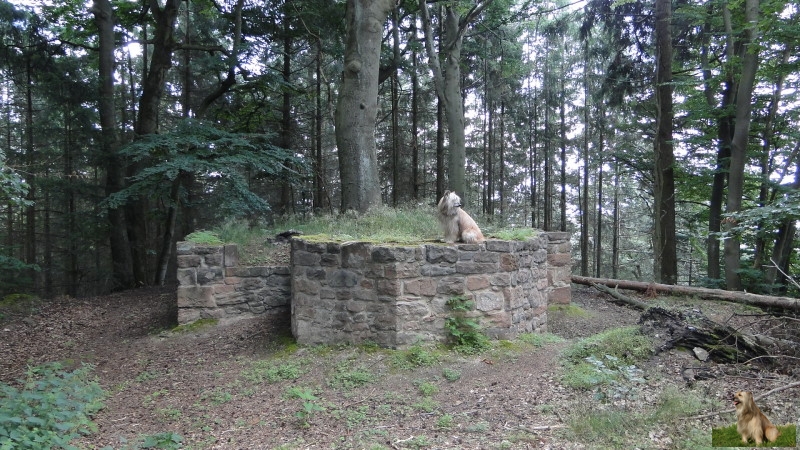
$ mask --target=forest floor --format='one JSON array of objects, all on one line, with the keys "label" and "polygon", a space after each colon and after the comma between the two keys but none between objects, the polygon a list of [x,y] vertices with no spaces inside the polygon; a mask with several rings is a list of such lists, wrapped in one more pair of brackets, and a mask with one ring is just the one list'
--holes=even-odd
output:
[{"label": "forest floor", "polygon": [[[642,376],[585,389],[566,387],[560,353],[577,340],[617,327],[637,324],[640,312],[608,302],[607,297],[589,288],[574,287],[572,307],[548,311],[548,332],[563,339],[550,339],[541,346],[519,341],[495,343],[491,350],[472,356],[421,346],[411,353],[359,346],[307,347],[294,344],[286,318],[252,319],[186,331],[176,330],[176,288],[138,289],[95,298],[63,298],[37,304],[26,310],[0,311],[0,382],[13,383],[24,376],[26,367],[56,360],[75,368],[86,362],[106,392],[105,406],[94,418],[99,430],[74,443],[80,448],[135,449],[180,436],[184,449],[413,449],[491,449],[698,448],[711,446],[711,428],[734,424],[734,414],[724,413],[698,419],[693,416],[732,409],[731,396],[735,390],[749,390],[759,394],[797,380],[800,371],[770,371],[751,365],[722,365],[697,360],[687,352],[674,350],[655,355],[637,366]],[[742,328],[758,326],[750,308],[723,302],[660,298],[646,299],[679,308],[701,308],[708,316]],[[757,403],[776,424],[795,423],[800,415],[797,388],[766,397]]]}]

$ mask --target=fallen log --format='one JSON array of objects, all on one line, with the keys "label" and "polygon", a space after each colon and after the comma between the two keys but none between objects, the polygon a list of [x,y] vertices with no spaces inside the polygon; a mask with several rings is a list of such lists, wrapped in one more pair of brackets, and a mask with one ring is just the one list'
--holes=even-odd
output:
[{"label": "fallen log", "polygon": [[623,280],[595,278],[574,275],[570,278],[573,283],[592,286],[597,284],[616,288],[649,292],[658,292],[667,294],[696,296],[702,298],[728,301],[761,307],[777,308],[796,311],[800,311],[800,299],[753,294],[744,292],[678,285],[671,285]]}]

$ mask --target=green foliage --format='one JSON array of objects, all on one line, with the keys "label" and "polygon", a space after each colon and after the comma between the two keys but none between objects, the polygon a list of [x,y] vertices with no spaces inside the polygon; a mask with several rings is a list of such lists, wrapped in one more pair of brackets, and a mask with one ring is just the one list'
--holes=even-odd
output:
[{"label": "green foliage", "polygon": [[349,390],[362,386],[371,382],[375,379],[375,375],[366,368],[362,366],[352,367],[349,361],[345,361],[337,365],[331,378],[328,383],[331,387]]},{"label": "green foliage", "polygon": [[65,371],[60,363],[53,363],[28,369],[26,380],[20,380],[21,390],[6,384],[0,384],[0,449],[38,449],[56,447],[67,449],[74,449],[68,442],[82,434],[88,434],[96,430],[96,425],[91,421],[91,416],[103,407],[102,400],[105,394],[99,384],[90,378],[91,366],[86,365],[71,372]]},{"label": "green foliage", "polygon": [[642,361],[652,355],[652,343],[648,337],[640,333],[638,327],[633,326],[611,329],[595,335],[582,339],[571,345],[561,354],[568,362],[575,363],[581,362],[590,356],[601,357],[605,355],[609,355],[615,358],[617,362],[613,364],[613,368]]},{"label": "green foliage", "polygon": [[185,240],[196,244],[213,245],[221,245],[225,243],[216,232],[203,230],[199,230],[188,234],[185,238]]},{"label": "green foliage", "polygon": [[30,285],[30,272],[41,272],[41,268],[36,264],[28,264],[19,259],[4,255],[0,255],[0,272],[5,275],[0,279],[0,293],[24,289],[25,287]]},{"label": "green foliage", "polygon": [[274,383],[286,380],[296,380],[308,371],[303,369],[304,361],[292,361],[278,365],[274,360],[262,360],[253,362],[249,368],[242,371],[242,377],[246,380],[253,383],[260,383],[265,381],[269,383]]},{"label": "green foliage", "polygon": [[142,436],[141,442],[137,447],[141,449],[159,449],[170,450],[182,448],[183,437],[179,434],[171,432],[163,432],[158,434]]},{"label": "green foliage", "polygon": [[443,377],[447,380],[451,382],[458,381],[461,377],[461,372],[455,369],[448,368],[444,368],[442,372]]},{"label": "green foliage", "polygon": [[429,382],[420,382],[417,386],[421,394],[425,397],[429,397],[438,393],[439,389],[437,385],[433,383]]},{"label": "green foliage", "polygon": [[[652,355],[652,344],[650,339],[640,333],[637,327],[633,326],[608,330],[604,332],[581,340],[569,346],[562,354],[564,369],[562,380],[568,386],[579,389],[588,389],[595,386],[611,384],[619,380],[642,382],[641,370],[634,365]],[[626,386],[617,384],[612,387],[614,396],[622,394],[619,390],[627,391]]]},{"label": "green foliage", "polygon": [[279,177],[290,180],[297,172],[289,167],[302,167],[304,162],[290,153],[271,144],[269,135],[233,133],[219,129],[207,123],[192,119],[188,119],[179,123],[174,132],[144,136],[121,149],[121,154],[146,167],[131,178],[126,188],[110,196],[106,201],[107,207],[118,207],[135,198],[159,196],[167,202],[175,203],[169,192],[173,183],[181,181],[181,177],[191,175],[205,184],[205,192],[209,194],[204,206],[209,210],[217,212],[218,217],[250,217],[254,214],[269,211],[269,206],[264,199],[252,191],[247,175],[254,174],[270,177]]},{"label": "green foliage", "polygon": [[594,448],[645,448],[653,444],[648,437],[652,430],[661,430],[668,428],[675,431],[668,433],[675,444],[675,448],[698,448],[698,444],[704,444],[703,438],[693,434],[696,430],[684,427],[686,417],[707,409],[723,407],[717,401],[699,396],[697,392],[676,387],[667,387],[659,396],[655,403],[642,409],[626,409],[612,407],[608,409],[598,408],[593,404],[573,409],[568,420],[569,428],[575,439],[590,444]]},{"label": "green foliage", "polygon": [[449,337],[454,350],[460,353],[469,354],[478,354],[490,348],[490,342],[487,336],[483,332],[478,320],[467,315],[474,309],[474,303],[466,298],[461,296],[454,296],[447,300],[446,305],[450,307],[453,312],[451,316],[446,318],[444,325]]},{"label": "green foliage", "polygon": [[438,239],[441,233],[432,209],[426,208],[399,208],[377,207],[364,214],[358,214],[351,212],[340,215],[327,215],[315,216],[308,220],[302,217],[296,216],[285,217],[275,222],[267,232],[273,234],[290,229],[298,230],[304,234],[307,239],[342,241],[358,240],[370,242],[405,243],[417,243],[421,241]]},{"label": "green foliage", "polygon": [[549,344],[556,343],[564,342],[563,338],[554,334],[548,333],[523,333],[518,336],[519,340],[535,347],[543,347]]},{"label": "green foliage", "polygon": [[452,427],[454,423],[454,419],[452,415],[448,414],[444,414],[439,417],[436,424],[437,428],[447,429],[452,428]]},{"label": "green foliage", "polygon": [[309,419],[315,414],[319,412],[326,411],[324,407],[318,404],[319,398],[315,396],[312,390],[307,388],[292,387],[287,390],[286,395],[289,398],[299,399],[301,402],[301,408],[294,415],[301,421],[304,426],[309,426]]},{"label": "green foliage", "polygon": [[531,228],[509,228],[496,231],[497,232],[492,233],[492,237],[504,240],[517,241],[524,241],[537,235],[538,230]]},{"label": "green foliage", "polygon": [[396,367],[404,369],[411,369],[417,367],[427,367],[439,363],[439,356],[432,350],[423,346],[422,344],[418,343],[407,349],[396,352],[392,355],[392,364]]},{"label": "green foliage", "polygon": [[29,187],[22,177],[5,164],[5,157],[0,149],[0,202],[3,204],[11,204],[17,206],[29,206],[34,203],[26,199],[28,193]]}]

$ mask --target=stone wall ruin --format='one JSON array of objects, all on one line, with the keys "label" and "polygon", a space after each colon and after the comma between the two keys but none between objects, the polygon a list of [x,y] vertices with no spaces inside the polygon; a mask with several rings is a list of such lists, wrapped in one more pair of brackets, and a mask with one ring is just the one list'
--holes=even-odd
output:
[{"label": "stone wall ruin", "polygon": [[569,303],[571,266],[569,234],[560,232],[542,232],[524,241],[489,240],[480,244],[423,243],[412,245],[318,242],[296,238],[291,241],[291,262],[289,267],[239,267],[236,246],[206,246],[182,242],[178,246],[178,291],[179,323],[187,323],[205,317],[227,320],[273,313],[290,314],[293,334],[300,344],[362,343],[369,341],[385,347],[402,348],[418,342],[441,342],[447,339],[443,322],[452,312],[445,304],[452,296],[463,296],[473,301],[475,308],[469,315],[478,319],[488,336],[501,339],[512,339],[520,333],[546,331],[548,303]]}]

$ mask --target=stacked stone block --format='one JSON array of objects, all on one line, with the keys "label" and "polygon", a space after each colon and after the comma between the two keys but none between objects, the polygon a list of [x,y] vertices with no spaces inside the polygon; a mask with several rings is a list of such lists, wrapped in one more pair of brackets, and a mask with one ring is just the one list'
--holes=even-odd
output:
[{"label": "stacked stone block", "polygon": [[288,267],[238,267],[238,249],[236,245],[213,246],[196,244],[189,242],[179,242],[177,246],[178,310],[178,323],[189,323],[202,318],[214,318],[224,322],[271,313],[280,314],[288,313],[291,296],[290,287],[290,272]]},{"label": "stacked stone block", "polygon": [[292,241],[290,267],[239,267],[236,245],[214,246],[178,242],[178,293],[179,323],[189,323],[201,318],[214,318],[227,321],[273,313],[291,314],[292,330],[298,342],[305,344],[360,343],[371,341],[386,347],[406,347],[419,341],[433,342],[446,340],[444,321],[453,314],[446,302],[454,296],[464,296],[475,304],[471,316],[479,320],[487,334],[495,338],[510,339],[523,332],[546,331],[547,305],[551,303],[569,303],[571,266],[569,234],[557,232],[544,232],[526,241],[489,240],[480,244],[460,244],[378,245],[361,242],[343,243],[320,243],[296,239]]},{"label": "stacked stone block", "polygon": [[[553,297],[569,302],[567,294],[560,285],[569,269],[569,242],[565,232],[551,244],[548,232],[525,241],[490,240],[480,244],[425,244],[410,246],[378,245],[360,242],[346,243],[317,243],[294,239],[292,245],[292,332],[299,342],[305,344],[356,343],[371,341],[386,347],[406,347],[418,341],[445,341],[444,320],[453,314],[445,303],[453,296],[463,296],[473,301],[476,309],[470,314],[479,320],[487,334],[496,338],[510,339],[523,332],[546,331],[548,298]],[[549,251],[566,251],[566,257],[550,257]],[[547,266],[550,261],[562,264],[557,268]]]}]

